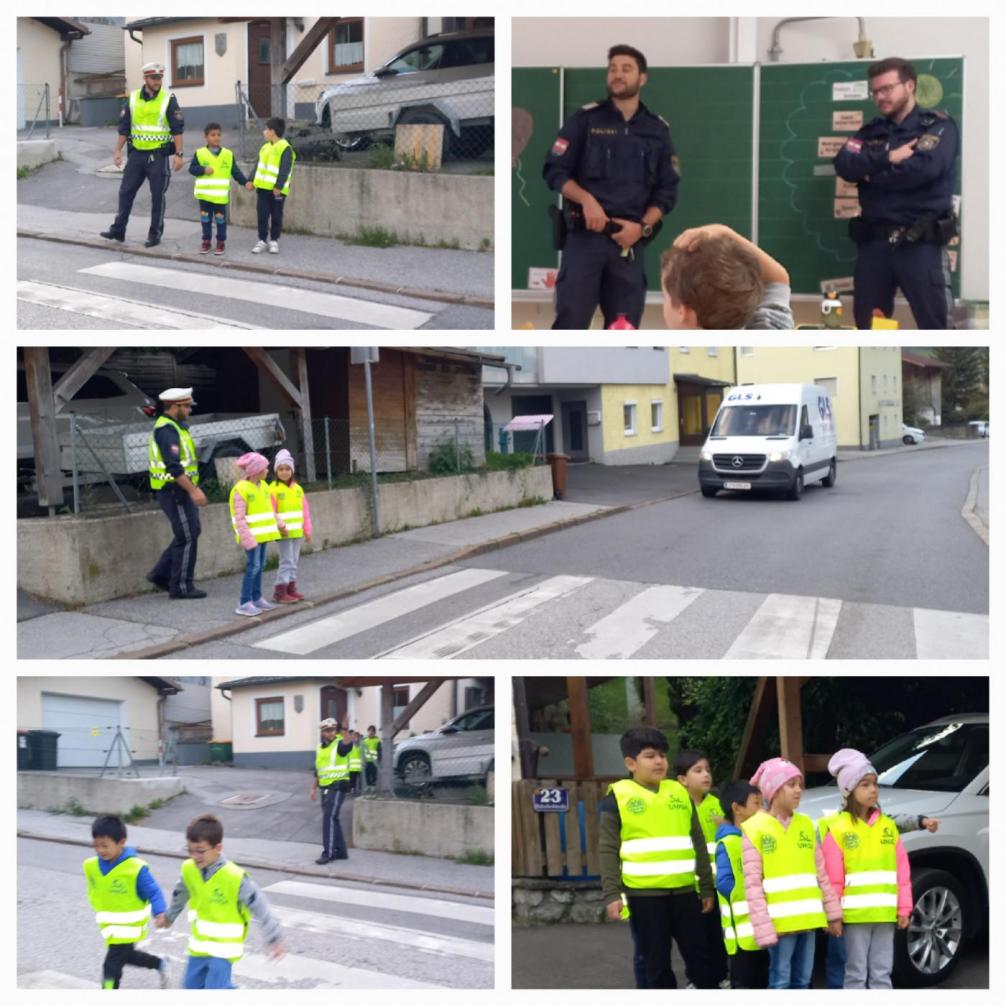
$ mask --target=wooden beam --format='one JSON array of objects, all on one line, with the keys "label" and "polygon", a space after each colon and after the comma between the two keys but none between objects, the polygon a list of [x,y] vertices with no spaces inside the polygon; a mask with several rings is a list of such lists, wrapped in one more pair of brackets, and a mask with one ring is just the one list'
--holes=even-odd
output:
[{"label": "wooden beam", "polygon": [[407,724],[409,720],[432,696],[447,679],[443,678],[431,678],[417,694],[410,701],[391,725],[391,739]]},{"label": "wooden beam", "polygon": [[59,414],[65,406],[114,352],[114,347],[88,348],[53,387],[54,414]]},{"label": "wooden beam", "polygon": [[656,718],[654,678],[649,676],[641,677],[644,703],[644,724],[649,727],[656,727]]},{"label": "wooden beam", "polygon": [[341,18],[335,17],[323,17],[318,19],[306,33],[290,55],[286,59],[281,69],[281,84],[287,85],[318,45],[328,34]]},{"label": "wooden beam", "polygon": [[264,348],[256,347],[243,347],[245,352],[252,360],[260,370],[276,387],[287,400],[298,410],[302,407],[302,397],[301,393],[288,377],[275,360]]},{"label": "wooden beam", "polygon": [[779,711],[780,755],[805,771],[802,731],[802,721],[800,700],[802,686],[800,678],[781,676],[776,679],[776,686]]},{"label": "wooden beam", "polygon": [[512,681],[515,723],[517,738],[521,779],[528,779],[533,778],[535,773],[535,765],[534,752],[535,744],[530,735],[529,711],[525,681],[523,677],[513,676]]},{"label": "wooden beam", "polygon": [[381,757],[378,767],[378,791],[385,794],[392,794],[394,789],[393,731],[394,685],[390,683],[380,685],[380,705],[381,709],[379,733],[382,745]]},{"label": "wooden beam", "polygon": [[40,505],[48,507],[52,517],[55,506],[63,504],[63,481],[55,423],[55,412],[49,360],[49,351],[47,347],[24,347],[23,351],[34,454],[38,501]]},{"label": "wooden beam", "polygon": [[305,481],[312,484],[316,479],[316,465],[314,445],[314,434],[310,404],[309,379],[306,357],[306,350],[302,348],[291,348],[289,352],[297,371],[301,403],[300,410],[302,422],[303,438],[303,444],[305,456]]},{"label": "wooden beam", "polygon": [[586,679],[582,677],[567,677],[567,692],[572,740],[574,771],[578,778],[586,779],[593,777],[593,763],[590,727],[590,718],[587,691]]},{"label": "wooden beam", "polygon": [[756,757],[756,746],[763,736],[768,724],[770,715],[776,704],[776,691],[770,678],[760,677],[757,682],[755,691],[738,751],[734,769],[734,778],[746,778],[754,769],[760,759]]},{"label": "wooden beam", "polygon": [[271,116],[287,120],[287,94],[285,84],[283,80],[283,69],[286,58],[286,17],[275,17],[270,19],[270,69],[271,91]]}]

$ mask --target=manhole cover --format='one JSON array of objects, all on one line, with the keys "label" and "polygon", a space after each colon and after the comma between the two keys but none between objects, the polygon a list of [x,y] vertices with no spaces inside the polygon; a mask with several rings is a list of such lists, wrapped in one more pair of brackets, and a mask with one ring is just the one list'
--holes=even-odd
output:
[{"label": "manhole cover", "polygon": [[259,805],[272,799],[273,794],[267,793],[239,793],[224,799],[220,803],[225,806],[236,807],[249,807]]}]

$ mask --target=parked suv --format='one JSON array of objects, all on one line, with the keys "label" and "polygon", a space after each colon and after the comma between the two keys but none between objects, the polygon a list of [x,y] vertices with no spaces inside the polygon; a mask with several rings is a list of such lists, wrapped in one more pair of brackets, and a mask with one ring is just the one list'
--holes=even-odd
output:
[{"label": "parked suv", "polygon": [[345,149],[360,149],[376,139],[390,138],[397,124],[444,124],[444,155],[458,148],[465,132],[464,150],[473,155],[489,148],[493,141],[494,103],[494,36],[492,30],[435,34],[406,47],[377,69],[324,90],[316,102],[316,123],[332,131],[336,144]]},{"label": "parked suv", "polygon": [[480,706],[468,710],[435,730],[407,739],[395,747],[394,760],[395,771],[407,784],[416,785],[447,779],[471,779],[484,780],[489,770],[493,767],[494,751],[494,706]]},{"label": "parked suv", "polygon": [[[988,928],[989,908],[989,719],[987,714],[964,714],[946,717],[914,729],[884,745],[870,757],[878,773],[880,806],[887,815],[934,816],[941,821],[936,834],[921,829],[901,835],[911,865],[914,907],[908,930],[896,932],[894,977],[897,984],[919,986],[938,984],[956,968],[967,942]],[[842,801],[835,784],[806,790],[799,809],[816,820],[840,809]]]}]

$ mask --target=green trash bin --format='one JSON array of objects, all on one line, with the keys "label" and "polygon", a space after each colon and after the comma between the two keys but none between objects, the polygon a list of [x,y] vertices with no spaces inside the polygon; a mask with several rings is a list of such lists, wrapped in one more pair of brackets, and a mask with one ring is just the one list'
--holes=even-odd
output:
[{"label": "green trash bin", "polygon": [[229,763],[233,761],[232,752],[232,742],[210,742],[210,759],[211,763]]},{"label": "green trash bin", "polygon": [[57,767],[58,738],[61,736],[58,732],[46,730],[29,730],[26,735],[28,750],[28,768],[34,770],[56,771]]}]

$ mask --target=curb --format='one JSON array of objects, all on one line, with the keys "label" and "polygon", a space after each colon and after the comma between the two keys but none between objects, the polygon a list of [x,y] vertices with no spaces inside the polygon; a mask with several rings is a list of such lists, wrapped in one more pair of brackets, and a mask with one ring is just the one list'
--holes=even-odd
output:
[{"label": "curb", "polygon": [[969,485],[969,492],[961,512],[961,516],[985,545],[989,547],[989,529],[977,513],[977,500],[979,479],[982,471],[987,472],[987,467],[979,467],[972,473]]},{"label": "curb", "polygon": [[[371,885],[393,887],[493,901],[495,897],[492,893],[435,885],[423,884],[407,881],[393,881],[381,878],[333,873],[318,869],[285,865],[279,866],[274,862],[242,856],[242,864],[259,869],[266,869],[301,876],[312,876]],[[67,837],[56,837],[37,833],[27,829],[17,829],[17,837],[60,844],[65,844],[91,848],[91,842]],[[185,854],[162,850],[149,845],[132,843],[138,852],[181,860],[188,858]]]},{"label": "curb", "polygon": [[135,247],[105,240],[59,236],[44,232],[18,229],[16,236],[85,247],[161,260],[175,261],[270,276],[299,279],[339,286],[346,286],[416,299],[431,300],[444,303],[494,309],[495,299],[445,291],[419,289],[368,279],[262,265],[254,263],[228,262],[189,253],[158,251],[140,246]]}]

